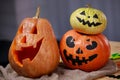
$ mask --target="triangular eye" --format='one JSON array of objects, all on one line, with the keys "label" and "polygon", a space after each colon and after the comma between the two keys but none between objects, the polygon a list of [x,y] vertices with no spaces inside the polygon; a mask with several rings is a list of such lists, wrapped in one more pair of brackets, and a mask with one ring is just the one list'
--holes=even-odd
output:
[{"label": "triangular eye", "polygon": [[83,11],[79,14],[84,15],[85,15],[85,11]]},{"label": "triangular eye", "polygon": [[93,18],[97,18],[98,20],[98,17],[96,13],[93,17]]}]

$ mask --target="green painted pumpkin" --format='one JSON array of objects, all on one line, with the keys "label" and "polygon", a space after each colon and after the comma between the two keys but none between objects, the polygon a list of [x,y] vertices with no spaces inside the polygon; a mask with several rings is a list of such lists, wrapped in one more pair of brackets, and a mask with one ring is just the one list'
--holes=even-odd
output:
[{"label": "green painted pumpkin", "polygon": [[101,11],[90,7],[86,7],[88,8],[80,8],[76,10],[71,14],[70,19],[70,23],[73,29],[77,30],[79,32],[87,34],[97,34],[103,32],[106,27],[107,21],[105,14]]}]

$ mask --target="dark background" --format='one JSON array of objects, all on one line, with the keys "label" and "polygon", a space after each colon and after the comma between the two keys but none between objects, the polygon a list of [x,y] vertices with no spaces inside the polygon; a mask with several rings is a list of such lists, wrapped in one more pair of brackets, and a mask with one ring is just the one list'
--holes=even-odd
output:
[{"label": "dark background", "polygon": [[22,20],[27,17],[32,17],[35,15],[36,9],[39,5],[41,9],[40,17],[45,18],[47,18],[51,23],[53,27],[57,40],[59,41],[64,33],[69,30],[72,29],[69,22],[69,18],[72,12],[77,9],[81,7],[83,7],[87,4],[91,4],[92,6],[93,7],[102,10],[105,14],[108,20],[107,27],[103,33],[104,34],[105,34],[108,39],[114,41],[120,41],[120,29],[119,25],[120,21],[120,0],[83,0],[1,0],[0,3],[0,66],[1,64],[5,66],[8,62],[8,61],[7,57],[10,44],[14,37],[18,27]]}]

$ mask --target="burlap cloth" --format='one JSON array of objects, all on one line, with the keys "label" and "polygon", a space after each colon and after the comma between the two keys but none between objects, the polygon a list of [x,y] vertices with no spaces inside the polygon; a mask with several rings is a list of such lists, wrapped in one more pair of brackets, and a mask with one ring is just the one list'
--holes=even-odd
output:
[{"label": "burlap cloth", "polygon": [[116,66],[114,62],[110,60],[107,65],[100,69],[100,70],[89,72],[85,72],[77,69],[75,70],[71,70],[67,68],[62,64],[60,64],[56,70],[50,75],[45,75],[35,79],[25,77],[21,76],[19,76],[11,67],[9,63],[5,68],[1,66],[0,67],[0,80],[93,80],[100,77],[114,73],[117,71]]}]

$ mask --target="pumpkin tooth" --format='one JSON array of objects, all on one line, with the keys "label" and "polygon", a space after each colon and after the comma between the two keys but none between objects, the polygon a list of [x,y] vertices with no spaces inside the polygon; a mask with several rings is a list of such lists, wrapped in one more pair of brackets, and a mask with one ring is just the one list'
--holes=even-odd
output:
[{"label": "pumpkin tooth", "polygon": [[31,61],[30,58],[27,58],[22,60],[23,65],[21,66],[25,65],[25,64],[30,62]]}]

